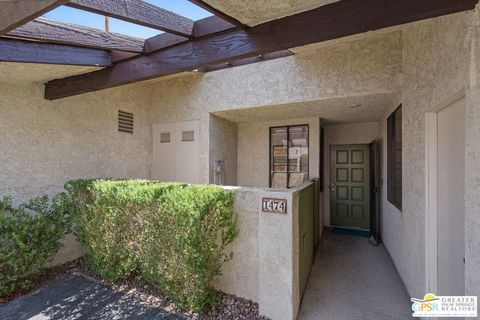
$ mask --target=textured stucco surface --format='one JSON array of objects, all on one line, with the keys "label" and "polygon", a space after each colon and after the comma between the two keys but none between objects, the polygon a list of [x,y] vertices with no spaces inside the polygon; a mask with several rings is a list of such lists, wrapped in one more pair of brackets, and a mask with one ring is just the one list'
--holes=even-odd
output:
[{"label": "textured stucco surface", "polygon": [[[425,241],[425,224],[426,218],[425,195],[425,112],[433,111],[461,92],[469,94],[469,79],[473,12],[467,12],[443,17],[407,25],[403,31],[403,70],[404,76],[402,100],[403,108],[403,211],[399,211],[386,201],[386,118],[399,104],[391,105],[382,122],[384,161],[383,207],[382,218],[382,238],[411,296],[422,296],[426,292]],[[475,196],[478,200],[478,182],[472,182],[471,175],[478,171],[478,162],[470,161],[478,153],[478,144],[467,141],[467,186],[466,273],[466,286],[471,293],[479,294],[478,277],[479,263],[478,248],[469,252],[473,242],[478,240],[479,231],[467,223],[474,211],[478,212],[478,206],[469,212],[468,208]],[[474,123],[478,115],[467,120],[467,140],[475,134],[478,142],[478,124],[476,128]],[[480,101],[476,100],[467,111],[472,114]],[[475,280],[476,286],[471,285]]]},{"label": "textured stucco surface", "polygon": [[34,82],[38,83],[42,82],[46,82],[50,80],[93,71],[100,69],[96,67],[76,66],[54,65],[48,65],[24,63],[0,62],[0,82],[17,83],[30,83]]},{"label": "textured stucco surface", "polygon": [[323,203],[323,221],[324,225],[329,226],[330,224],[330,193],[328,189],[330,182],[330,148],[332,145],[347,144],[368,144],[379,138],[379,122],[365,122],[363,123],[357,123],[341,124],[327,125],[324,127],[325,141],[324,160],[325,158],[324,177],[324,183],[325,189]]},{"label": "textured stucco surface", "polygon": [[465,168],[466,172],[465,181],[465,208],[466,256],[465,267],[466,281],[465,286],[467,295],[480,295],[480,190],[480,8],[477,4],[477,8],[472,17],[473,21],[472,34],[473,41],[471,49],[470,64],[470,88],[467,92],[466,99],[466,159]]},{"label": "textured stucco surface", "polygon": [[401,83],[401,47],[400,34],[396,32],[359,41],[350,42],[310,51],[297,55],[250,65],[227,69],[196,76],[184,77],[152,83],[155,104],[152,116],[156,119],[175,117],[179,118],[196,117],[199,112],[211,112],[305,101],[320,100],[338,97],[361,96],[367,94],[383,93],[397,91]]},{"label": "textured stucco surface", "polygon": [[[324,119],[330,123],[341,123],[362,122],[377,121],[382,117],[385,112],[385,106],[389,105],[396,100],[400,92],[387,92],[389,93],[369,94],[359,96],[341,97],[316,101],[309,101],[258,107],[253,108],[237,109],[221,111],[214,114],[237,123],[245,123],[261,121],[284,120],[291,119],[293,114],[297,118],[317,117],[320,115]],[[351,106],[361,104],[361,108],[351,108]]]},{"label": "textured stucco surface", "polygon": [[233,259],[227,262],[222,269],[223,275],[218,279],[217,288],[227,293],[235,294],[242,297],[258,302],[259,300],[259,284],[260,280],[259,275],[259,221],[260,201],[259,194],[260,190],[245,188],[236,188],[235,193],[234,209],[237,218],[238,228],[238,234],[234,242],[227,248],[227,252],[233,252]]},{"label": "textured stucco surface", "polygon": [[309,124],[309,178],[318,177],[319,141],[319,118],[306,118],[304,119],[294,119],[263,122],[242,123],[238,125],[238,149],[237,154],[238,158],[237,181],[240,186],[269,188],[269,128],[275,126]]},{"label": "textured stucco surface", "polygon": [[[466,281],[465,286],[467,295],[480,295],[480,198],[480,88],[477,83],[470,93],[467,102],[466,125],[468,129],[466,133],[466,171],[465,184],[466,196],[465,211],[466,219],[465,223],[466,243],[466,256],[465,267]],[[477,29],[475,38],[480,39],[480,35]]]},{"label": "textured stucco surface", "polygon": [[[239,233],[237,237],[227,250],[233,252],[233,259],[226,263],[223,268],[223,274],[218,280],[216,287],[225,292],[250,299],[259,303],[260,314],[276,320],[295,320],[300,306],[299,273],[298,261],[299,255],[299,192],[309,184],[305,184],[288,190],[276,190],[261,188],[225,187],[235,190],[235,200],[234,209],[238,219]],[[286,199],[287,203],[287,210],[285,214],[271,213],[262,212],[261,207],[262,198]]]},{"label": "textured stucco surface", "polygon": [[[210,114],[209,123],[209,173],[210,171],[209,182],[219,184],[221,178],[221,185],[236,186],[237,184],[237,143],[238,139],[237,130],[237,125],[234,123]],[[215,160],[224,160],[225,164],[225,170],[223,174],[217,174],[215,178],[214,163]]]},{"label": "textured stucco surface", "polygon": [[279,192],[265,191],[260,193],[260,198],[268,198],[285,199],[287,202],[287,214],[274,214],[259,212],[259,280],[259,310],[260,314],[276,320],[292,320],[296,319],[300,303],[299,288],[299,270],[297,261],[299,257],[298,222],[298,198],[297,189],[290,189],[289,191]]},{"label": "textured stucco surface", "polygon": [[228,110],[311,101],[320,101],[337,98],[356,97],[368,95],[387,95],[400,89],[401,85],[401,39],[399,31],[386,34],[376,35],[371,38],[306,51],[294,56],[198,75],[188,76],[150,83],[152,90],[152,107],[150,113],[151,123],[200,119],[200,136],[201,182],[206,183],[210,182],[209,168],[214,159],[210,159],[209,144],[210,128],[209,130],[210,114]]},{"label": "textured stucco surface", "polygon": [[53,258],[51,262],[49,262],[48,266],[54,266],[77,259],[85,254],[85,250],[80,242],[76,240],[75,234],[67,234],[62,241],[63,246],[60,250]]},{"label": "textured stucco surface", "polygon": [[[210,121],[210,112],[293,102],[330,99],[341,97],[383,94],[398,90],[400,82],[401,47],[398,33],[383,34],[361,42],[350,42],[314,50],[307,50],[296,56],[202,75],[197,74],[175,77],[87,94],[51,102],[43,99],[43,83],[51,79],[89,71],[94,68],[43,65],[0,63],[0,85],[2,90],[0,128],[0,158],[2,165],[0,172],[0,193],[13,195],[18,202],[42,194],[52,194],[61,190],[65,181],[77,178],[108,177],[150,178],[152,152],[151,127],[152,123],[200,119],[200,149],[201,183],[211,182],[211,168],[213,159],[224,154],[226,159],[232,158],[232,163],[227,169],[235,168],[235,126],[217,119]],[[116,126],[117,109],[135,112],[135,134],[131,136],[117,133]],[[315,160],[310,159],[311,175],[318,171]],[[228,171],[227,180],[235,185],[235,174]],[[217,143],[223,146],[210,152],[209,146]],[[68,248],[61,256],[72,257]],[[210,142],[210,124],[214,134]],[[316,133],[311,139],[318,139]]]},{"label": "textured stucco surface", "polygon": [[[77,178],[112,177],[131,177],[148,178],[150,170],[151,146],[151,136],[147,108],[149,101],[145,99],[148,95],[141,86],[110,90],[51,102],[43,99],[43,86],[39,84],[13,85],[5,83],[0,83],[2,90],[0,128],[0,162],[2,166],[0,173],[0,193],[13,195],[17,200],[24,200],[43,194],[52,194],[60,191],[66,181]],[[119,109],[135,113],[135,131],[133,135],[124,134],[117,132],[117,114]]]},{"label": "textured stucco surface", "polygon": [[240,1],[218,0],[206,0],[205,2],[217,9],[235,18],[244,24],[252,26],[268,21],[295,14],[304,11],[310,10],[331,3],[337,2],[339,0],[270,0],[258,1],[252,0]]},{"label": "textured stucco surface", "polygon": [[[382,238],[410,294],[421,298],[426,291],[425,244],[425,112],[432,111],[460,92],[465,94],[467,103],[466,134],[466,288],[468,294],[480,294],[480,106],[480,33],[478,12],[467,12],[406,25],[387,33],[375,33],[370,36],[326,46],[311,46],[290,57],[208,73],[176,77],[108,90],[50,102],[43,99],[43,81],[85,71],[77,67],[0,64],[0,138],[0,194],[13,194],[18,202],[39,194],[58,192],[66,180],[81,177],[149,177],[151,164],[151,123],[200,119],[200,150],[201,182],[210,183],[212,161],[221,156],[236,158],[238,185],[268,186],[268,127],[274,123],[281,125],[314,121],[311,128],[310,176],[318,174],[318,141],[318,117],[335,122],[352,121],[372,121],[381,114],[380,129],[385,149],[386,117],[403,101],[403,213],[386,202],[386,178],[385,153],[383,171]],[[378,135],[378,130],[368,130],[368,139],[360,140],[369,125],[357,124],[341,130],[342,135],[334,135],[336,143],[368,143]],[[118,109],[135,112],[136,133],[132,136],[117,134],[116,115]],[[366,113],[344,108],[351,100],[378,99]],[[259,259],[282,245],[272,242],[267,246],[258,248]],[[272,222],[273,234],[291,231]],[[258,223],[260,234],[269,230],[267,219]],[[240,123],[235,124],[213,117],[212,113]],[[272,291],[258,287],[258,298]],[[258,274],[272,271],[270,266],[262,266]],[[284,251],[276,259],[269,262],[282,263]],[[275,278],[269,274],[267,283],[274,285]],[[282,306],[276,312],[290,313]],[[270,2],[256,5],[268,8]],[[352,142],[343,132],[357,139]],[[229,180],[234,181],[236,175],[232,173]],[[324,203],[328,205],[327,192]]]},{"label": "textured stucco surface", "polygon": [[[43,85],[39,83],[10,83],[0,82],[1,93],[0,106],[0,196],[11,195],[16,203],[45,194],[52,195],[63,190],[63,186],[66,181],[77,178],[120,177],[148,178],[150,173],[151,145],[151,136],[147,108],[149,104],[148,97],[149,91],[141,86],[126,87],[52,102],[43,99]],[[80,247],[71,236],[65,239],[65,246],[55,258],[54,263],[59,263],[77,258],[82,252]],[[117,115],[118,109],[134,113],[135,131],[133,135],[120,134],[117,130]],[[47,69],[52,66],[43,66]],[[34,67],[39,70],[39,66]]]}]

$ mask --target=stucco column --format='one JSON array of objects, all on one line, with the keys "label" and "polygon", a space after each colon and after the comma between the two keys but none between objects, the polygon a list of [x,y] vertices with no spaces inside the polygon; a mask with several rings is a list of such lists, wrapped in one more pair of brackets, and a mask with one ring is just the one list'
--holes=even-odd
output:
[{"label": "stucco column", "polygon": [[260,193],[259,200],[261,202],[263,198],[268,198],[285,199],[287,202],[287,214],[271,213],[266,213],[261,211],[261,203],[259,207],[260,212],[258,217],[259,221],[259,313],[276,320],[294,320],[298,312],[299,299],[298,294],[298,266],[295,262],[298,258],[298,250],[293,249],[298,247],[298,235],[298,206],[295,202],[295,195],[291,192],[271,192],[265,191]]}]

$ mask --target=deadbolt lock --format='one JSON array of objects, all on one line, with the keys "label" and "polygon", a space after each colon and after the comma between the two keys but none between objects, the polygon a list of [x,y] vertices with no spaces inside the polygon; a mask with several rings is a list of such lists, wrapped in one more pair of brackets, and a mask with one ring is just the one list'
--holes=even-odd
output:
[{"label": "deadbolt lock", "polygon": [[329,187],[329,188],[331,192],[335,192],[335,183],[331,183]]}]

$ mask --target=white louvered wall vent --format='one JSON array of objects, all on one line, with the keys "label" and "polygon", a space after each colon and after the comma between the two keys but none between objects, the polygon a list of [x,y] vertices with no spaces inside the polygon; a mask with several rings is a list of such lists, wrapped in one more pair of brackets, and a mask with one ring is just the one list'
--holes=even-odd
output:
[{"label": "white louvered wall vent", "polygon": [[119,110],[118,113],[118,131],[124,133],[133,134],[134,126],[134,122],[133,113],[126,112]]},{"label": "white louvered wall vent", "polygon": [[182,131],[182,142],[187,142],[194,141],[194,131]]},{"label": "white louvered wall vent", "polygon": [[172,141],[170,141],[171,139],[170,132],[162,132],[160,135],[160,143],[169,143]]}]

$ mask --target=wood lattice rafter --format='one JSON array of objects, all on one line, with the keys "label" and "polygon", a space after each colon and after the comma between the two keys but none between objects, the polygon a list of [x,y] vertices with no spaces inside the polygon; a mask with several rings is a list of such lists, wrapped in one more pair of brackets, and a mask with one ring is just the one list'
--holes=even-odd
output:
[{"label": "wood lattice rafter", "polygon": [[144,1],[136,0],[110,0],[106,1],[92,0],[71,0],[65,5],[75,8],[111,17],[129,22],[151,28],[157,29],[177,35],[187,37],[193,36],[194,21],[190,19],[167,10],[156,6]]},{"label": "wood lattice rafter", "polygon": [[98,29],[67,23],[60,22],[42,18],[38,18],[6,34],[5,36],[26,39],[31,39],[44,42],[64,44],[103,49],[128,51],[140,53],[144,51],[144,40],[121,34],[106,32]]},{"label": "wood lattice rafter", "polygon": [[48,64],[55,64],[81,66],[106,67],[112,66],[112,55],[110,51],[97,49],[72,46],[59,44],[53,44],[13,39],[0,39],[0,62],[7,62],[35,63]]},{"label": "wood lattice rafter", "polygon": [[[107,1],[89,0],[68,0],[55,1],[40,0],[10,1],[0,2],[0,14],[10,14],[14,10],[22,11],[17,16],[15,23],[10,22],[7,29],[6,23],[9,19],[3,21],[5,31],[11,30],[3,36],[14,38],[52,43],[111,50],[118,50],[112,56],[114,62],[123,60],[135,56],[127,52],[143,53],[156,50],[210,34],[228,30],[236,26],[216,16],[194,21],[141,0],[111,0]],[[101,30],[78,25],[50,20],[43,18],[38,18],[31,21],[27,21],[62,4],[79,9],[113,17],[134,23],[167,31],[149,39],[144,40],[120,34],[105,32]],[[31,10],[27,10],[21,5],[13,5],[17,2],[27,4]],[[0,27],[2,22],[0,18]]]},{"label": "wood lattice rafter", "polygon": [[45,97],[52,100],[164,76],[197,69],[208,66],[278,51],[353,35],[416,21],[473,9],[479,0],[407,0],[403,1],[393,0],[343,0],[338,2],[245,29],[232,29],[212,35],[190,40],[117,63],[113,67],[85,74],[50,81],[46,84]]},{"label": "wood lattice rafter", "polygon": [[66,3],[69,0],[34,0],[12,1],[4,1],[0,1],[0,36],[24,24],[61,5]]}]

